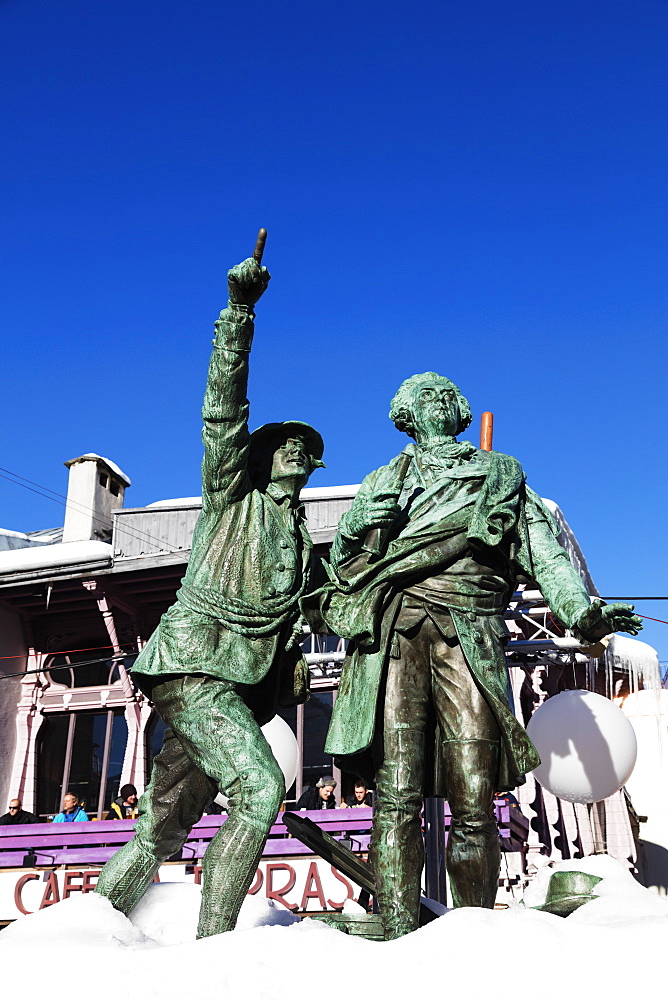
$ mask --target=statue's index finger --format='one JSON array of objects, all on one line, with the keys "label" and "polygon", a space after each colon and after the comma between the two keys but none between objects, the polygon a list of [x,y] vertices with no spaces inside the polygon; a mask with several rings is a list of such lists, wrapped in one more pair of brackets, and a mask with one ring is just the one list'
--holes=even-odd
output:
[{"label": "statue's index finger", "polygon": [[261,228],[258,233],[255,248],[253,253],[253,257],[257,264],[261,265],[267,237],[267,232],[266,228]]}]

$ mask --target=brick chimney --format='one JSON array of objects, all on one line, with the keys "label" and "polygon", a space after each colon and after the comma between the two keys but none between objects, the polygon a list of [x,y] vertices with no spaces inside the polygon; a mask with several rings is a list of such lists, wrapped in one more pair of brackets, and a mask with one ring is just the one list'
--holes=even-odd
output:
[{"label": "brick chimney", "polygon": [[63,542],[94,540],[109,541],[112,527],[111,511],[122,507],[125,489],[131,485],[130,479],[111,461],[94,453],[89,453],[64,463],[69,470],[67,501],[63,533]]}]

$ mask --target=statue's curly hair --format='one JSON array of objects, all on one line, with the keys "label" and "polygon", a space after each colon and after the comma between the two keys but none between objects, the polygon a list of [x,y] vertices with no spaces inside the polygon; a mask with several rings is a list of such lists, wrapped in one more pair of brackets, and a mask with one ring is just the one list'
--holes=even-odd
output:
[{"label": "statue's curly hair", "polygon": [[459,419],[455,436],[463,432],[470,424],[472,420],[472,415],[469,403],[456,384],[435,372],[426,372],[411,376],[402,383],[391,401],[389,416],[399,431],[406,432],[410,437],[415,437],[412,409],[411,409],[414,391],[420,384],[437,381],[453,389],[456,395],[459,413]]}]

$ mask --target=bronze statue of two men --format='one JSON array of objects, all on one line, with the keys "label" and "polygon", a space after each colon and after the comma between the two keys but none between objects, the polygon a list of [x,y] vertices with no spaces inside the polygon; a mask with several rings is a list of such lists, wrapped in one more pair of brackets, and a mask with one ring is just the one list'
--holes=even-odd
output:
[{"label": "bronze statue of two men", "polygon": [[451,381],[431,371],[405,380],[391,402],[390,419],[414,440],[395,459],[366,477],[350,510],[342,517],[326,569],[329,579],[314,592],[311,547],[298,494],[323,455],[322,438],[311,426],[295,421],[267,425],[249,434],[246,391],[255,306],[270,278],[261,263],[262,237],[253,256],[228,272],[230,301],[218,320],[204,403],[203,503],[182,588],[133,668],[133,677],[153,700],[169,728],[140,807],[135,837],[104,866],[97,889],[126,914],[137,904],[163,861],[180,849],[188,833],[219,790],[229,798],[228,818],[204,854],[199,937],[232,929],[285,793],[283,777],[260,728],[283,705],[299,703],[307,697],[307,673],[299,645],[304,614],[350,641],[326,746],[346,770],[375,780],[377,791],[371,849],[386,940],[417,928],[424,850],[419,819],[424,795],[446,795],[453,815],[446,862],[455,906],[494,906],[500,859],[493,805],[494,792],[514,788],[540,762],[534,747],[511,709],[504,649],[508,634],[502,616],[518,581],[536,583],[553,612],[579,637],[592,642],[619,629],[635,634],[642,624],[629,605],[592,603],[558,539],[554,521],[514,458],[456,440],[471,422],[470,404]]}]

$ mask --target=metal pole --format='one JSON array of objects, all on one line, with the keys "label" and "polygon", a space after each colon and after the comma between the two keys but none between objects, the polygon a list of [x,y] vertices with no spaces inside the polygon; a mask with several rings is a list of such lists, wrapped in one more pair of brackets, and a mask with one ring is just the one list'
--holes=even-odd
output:
[{"label": "metal pole", "polygon": [[447,889],[445,859],[445,832],[444,805],[445,801],[443,797],[426,797],[424,808],[425,840],[425,888],[427,896],[447,906]]},{"label": "metal pole", "polygon": [[76,716],[73,712],[69,715],[68,726],[68,731],[63,772],[63,781],[61,787],[60,805],[58,811],[59,813],[63,807],[62,800],[68,788],[70,779],[70,772]]},{"label": "metal pole", "polygon": [[482,414],[481,422],[480,443],[480,450],[491,451],[492,449],[493,425],[493,414],[487,411]]},{"label": "metal pole", "polygon": [[104,811],[104,801],[106,789],[111,740],[113,725],[113,720],[114,714],[112,709],[107,712],[107,722],[105,734],[105,742],[103,752],[103,758],[101,770],[100,785],[98,796],[98,805],[97,816],[98,820],[102,820],[102,815]]},{"label": "metal pole", "polygon": [[[332,766],[331,773],[336,782],[339,795],[339,804],[342,800],[342,777],[341,770],[334,763],[334,758],[332,758]],[[337,696],[337,689],[335,688],[332,692],[332,708],[334,708]]]},{"label": "metal pole", "polygon": [[304,704],[297,705],[296,720],[298,752],[297,770],[295,790],[295,797],[298,802],[303,792],[303,771],[304,749],[303,745],[304,737]]}]

